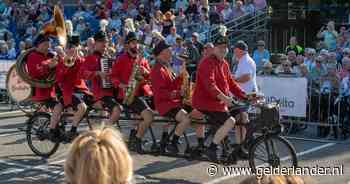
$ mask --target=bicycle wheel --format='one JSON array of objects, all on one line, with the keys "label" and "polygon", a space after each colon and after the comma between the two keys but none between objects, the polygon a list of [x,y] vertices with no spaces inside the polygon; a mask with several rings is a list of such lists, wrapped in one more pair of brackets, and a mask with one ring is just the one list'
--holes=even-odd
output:
[{"label": "bicycle wheel", "polygon": [[40,113],[36,113],[28,120],[27,127],[26,135],[27,137],[27,141],[30,148],[36,155],[44,157],[49,157],[56,152],[60,144],[59,142],[55,143],[51,142],[49,139],[49,130],[48,126],[50,122],[50,114],[43,112],[38,112]]},{"label": "bicycle wheel", "polygon": [[290,142],[284,138],[280,136],[276,135],[262,135],[256,139],[256,140],[251,146],[249,150],[249,164],[251,168],[253,173],[256,173],[257,169],[260,168],[273,167],[271,168],[284,167],[297,167],[297,156],[294,148]]}]

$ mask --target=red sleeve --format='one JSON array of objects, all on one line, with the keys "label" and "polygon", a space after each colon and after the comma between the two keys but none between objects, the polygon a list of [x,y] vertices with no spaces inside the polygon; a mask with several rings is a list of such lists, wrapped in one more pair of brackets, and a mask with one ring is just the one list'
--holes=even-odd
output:
[{"label": "red sleeve", "polygon": [[215,80],[215,67],[216,66],[209,64],[213,62],[203,61],[204,62],[203,65],[200,66],[198,70],[199,74],[197,75],[199,75],[198,79],[200,79],[203,84],[208,84],[203,86],[205,89],[212,97],[217,98],[218,95],[222,93],[222,92],[217,86]]},{"label": "red sleeve", "polygon": [[112,68],[111,79],[114,86],[114,87],[118,88],[121,82],[120,81],[120,77],[121,79],[120,74],[121,72],[119,71],[123,68],[122,66],[122,62],[121,62],[122,60],[118,57],[117,59],[112,66]]},{"label": "red sleeve", "polygon": [[144,77],[145,80],[149,80],[150,78],[150,73],[151,69],[149,64],[147,60],[146,59],[142,59],[140,65],[142,66],[142,70],[146,70],[147,71],[145,72],[149,74],[145,74]]},{"label": "red sleeve", "polygon": [[47,77],[51,72],[51,71],[48,65],[50,63],[50,59],[42,60],[43,59],[39,55],[34,52],[28,56],[27,62],[28,60],[27,65],[28,71],[31,77],[37,79],[43,79]]},{"label": "red sleeve", "polygon": [[56,81],[59,83],[63,82],[68,71],[67,67],[65,67],[63,63],[63,59],[60,59],[58,65],[56,67]]},{"label": "red sleeve", "polygon": [[[174,91],[178,91],[180,87],[179,86],[179,79],[181,78],[177,78],[177,80],[173,81],[169,78],[169,76],[163,67],[158,70],[152,71],[151,78],[151,80],[153,88],[160,100],[170,100],[172,99],[171,95]],[[180,93],[178,93],[178,98],[180,98]]]},{"label": "red sleeve", "polygon": [[96,58],[92,57],[93,56],[89,56],[86,58],[86,62],[83,63],[80,68],[78,76],[82,79],[91,80],[98,76],[96,74],[96,73],[98,70],[99,69],[95,66],[97,61]]},{"label": "red sleeve", "polygon": [[245,99],[246,98],[246,94],[245,93],[240,87],[235,80],[234,80],[230,70],[229,66],[227,62],[225,62],[225,72],[227,77],[230,90],[230,92],[236,96],[237,97],[241,99]]}]

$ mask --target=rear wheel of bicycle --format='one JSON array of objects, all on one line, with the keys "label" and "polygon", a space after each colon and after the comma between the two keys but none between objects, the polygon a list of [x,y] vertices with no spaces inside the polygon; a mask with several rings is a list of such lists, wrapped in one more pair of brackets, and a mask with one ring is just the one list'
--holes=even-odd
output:
[{"label": "rear wheel of bicycle", "polygon": [[54,154],[57,150],[60,144],[59,142],[55,143],[49,140],[49,132],[50,114],[42,112],[34,114],[29,120],[28,120],[26,133],[27,139],[28,144],[30,148],[36,155],[44,157],[49,157]]},{"label": "rear wheel of bicycle", "polygon": [[270,167],[274,168],[281,167],[297,167],[297,156],[294,148],[290,142],[284,138],[280,136],[276,135],[270,135],[264,136],[264,135],[257,138],[255,142],[251,146],[249,152],[249,164],[251,168],[253,173],[256,173],[258,168],[263,168]]}]

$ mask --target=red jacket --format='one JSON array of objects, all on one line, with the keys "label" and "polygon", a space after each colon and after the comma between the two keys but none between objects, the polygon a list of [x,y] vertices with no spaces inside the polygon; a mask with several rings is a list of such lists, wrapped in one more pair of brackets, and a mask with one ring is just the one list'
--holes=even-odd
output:
[{"label": "red jacket", "polygon": [[[182,102],[180,94],[181,86],[182,79],[178,76],[175,80],[171,75],[171,74],[165,66],[159,63],[158,63],[152,68],[151,75],[151,80],[154,93],[154,101],[156,110],[163,116],[165,114],[172,109],[178,107],[180,107]],[[179,94],[174,97],[172,99],[171,94],[175,92],[175,93]]]},{"label": "red jacket", "polygon": [[[50,69],[48,65],[50,61],[50,58],[41,53],[37,52],[38,51],[33,51],[28,55],[27,60],[27,67],[29,75],[31,78],[40,80],[44,80],[48,78],[50,73],[55,71]],[[55,98],[55,92],[54,87],[46,88],[41,88],[35,87],[34,90],[34,94],[32,98],[32,100],[38,102],[46,100],[51,98]]]},{"label": "red jacket", "polygon": [[224,112],[228,110],[227,106],[216,97],[221,93],[229,96],[230,92],[234,95],[239,98],[245,98],[245,94],[238,84],[233,79],[229,68],[229,64],[225,61],[223,62],[218,60],[214,57],[207,57],[200,63],[197,71],[196,86],[193,94],[192,101],[192,106],[198,110]]},{"label": "red jacket", "polygon": [[78,75],[80,68],[84,62],[84,58],[76,58],[74,66],[70,67],[70,68],[65,66],[63,62],[63,59],[60,59],[60,61],[56,68],[56,80],[58,84],[62,91],[64,106],[67,106],[72,104],[72,96],[75,90],[78,90],[88,94],[90,94],[86,84],[84,80],[78,78]]},{"label": "red jacket", "polygon": [[85,58],[85,61],[80,68],[79,72],[78,77],[79,78],[92,81],[92,92],[94,96],[95,100],[100,100],[102,97],[107,96],[114,96],[113,91],[113,89],[106,89],[102,88],[102,79],[98,76],[96,75],[97,71],[101,71],[101,63],[100,65],[101,54],[95,52],[94,54],[90,55]]},{"label": "red jacket", "polygon": [[[128,85],[129,81],[133,68],[133,66],[136,61],[135,59],[131,58],[127,52],[125,52],[121,55],[120,55],[114,63],[112,67],[112,75],[111,73],[112,82],[115,88],[119,88],[119,85],[121,83]],[[141,84],[139,89],[137,89],[137,91],[136,96],[140,96],[143,95],[148,96],[152,96],[153,94],[150,84],[144,83],[142,84]],[[141,66],[141,71],[145,71],[145,69],[148,73],[150,71],[150,67],[147,60],[143,58],[141,60],[137,61]],[[120,89],[119,89],[119,93],[118,97],[119,99],[123,99],[125,95],[125,94],[124,90]],[[149,74],[146,74],[144,77],[146,81],[149,79]]]}]

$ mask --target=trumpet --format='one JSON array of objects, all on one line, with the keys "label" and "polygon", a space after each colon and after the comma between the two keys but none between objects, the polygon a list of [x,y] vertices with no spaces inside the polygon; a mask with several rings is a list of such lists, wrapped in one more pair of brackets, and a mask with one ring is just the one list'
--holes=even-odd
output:
[{"label": "trumpet", "polygon": [[69,68],[74,66],[75,64],[75,62],[76,60],[79,55],[79,50],[76,48],[74,48],[74,53],[71,57],[67,57],[69,56],[64,57],[64,61],[63,61],[65,66]]}]

